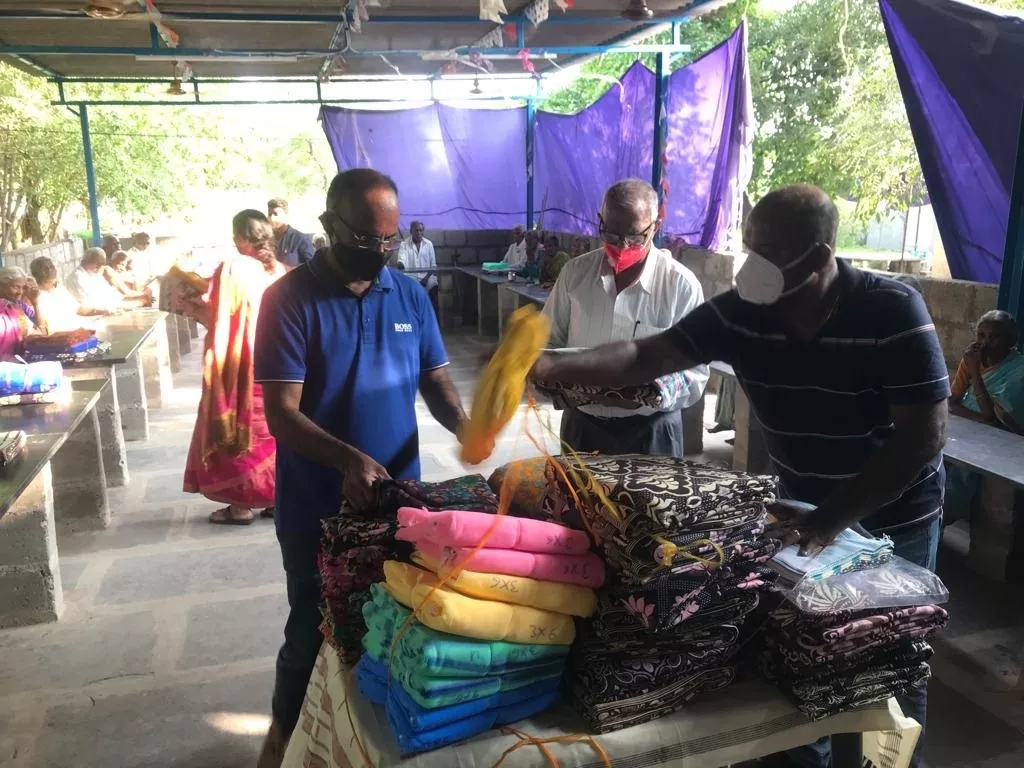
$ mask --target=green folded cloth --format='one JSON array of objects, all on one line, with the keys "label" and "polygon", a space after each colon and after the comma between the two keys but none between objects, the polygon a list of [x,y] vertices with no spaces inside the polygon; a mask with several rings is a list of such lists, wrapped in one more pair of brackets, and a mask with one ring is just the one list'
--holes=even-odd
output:
[{"label": "green folded cloth", "polygon": [[483,262],[481,265],[481,269],[486,272],[507,272],[509,269],[509,265],[503,261],[501,262]]},{"label": "green folded cloth", "polygon": [[[501,641],[479,641],[436,631],[414,620],[408,626],[400,638],[391,662],[397,669],[414,669],[419,677],[467,678],[521,672],[534,668],[543,668],[553,662],[563,665],[569,646],[509,643]],[[411,612],[392,598],[380,584],[373,584],[371,590],[372,600],[363,606],[363,615],[369,629],[363,640],[364,648],[379,660],[388,660],[393,636],[406,622]]]}]

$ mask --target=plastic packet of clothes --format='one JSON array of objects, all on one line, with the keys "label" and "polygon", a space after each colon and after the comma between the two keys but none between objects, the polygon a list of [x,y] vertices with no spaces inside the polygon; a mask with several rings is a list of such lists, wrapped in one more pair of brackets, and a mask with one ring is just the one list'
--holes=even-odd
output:
[{"label": "plastic packet of clothes", "polygon": [[936,574],[901,557],[895,556],[881,565],[846,572],[820,580],[800,579],[794,583],[778,582],[774,588],[803,613],[820,615],[834,612],[940,604],[948,601],[948,590]]}]

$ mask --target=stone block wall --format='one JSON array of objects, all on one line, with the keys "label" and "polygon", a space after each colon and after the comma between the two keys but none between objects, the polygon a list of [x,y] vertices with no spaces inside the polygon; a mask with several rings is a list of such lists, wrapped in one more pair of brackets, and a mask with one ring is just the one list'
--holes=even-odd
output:
[{"label": "stone block wall", "polygon": [[49,257],[54,263],[62,280],[76,268],[85,250],[83,242],[79,239],[69,239],[54,243],[35,246],[4,252],[2,256],[2,266],[17,266],[29,273],[29,266],[34,259],[42,256]]},{"label": "stone block wall", "polygon": [[676,257],[681,263],[692,271],[701,283],[705,300],[731,289],[733,281],[734,260],[733,255],[709,251],[701,248],[689,246],[682,246],[676,250]]},{"label": "stone block wall", "polygon": [[966,281],[919,277],[923,297],[935,324],[947,364],[951,371],[955,369],[965,349],[974,339],[973,325],[982,314],[996,308],[998,286]]}]

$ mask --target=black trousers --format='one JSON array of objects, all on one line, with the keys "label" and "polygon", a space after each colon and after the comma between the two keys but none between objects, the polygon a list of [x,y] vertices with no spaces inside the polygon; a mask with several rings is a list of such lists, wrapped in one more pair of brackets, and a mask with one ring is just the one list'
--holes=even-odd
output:
[{"label": "black trousers", "polygon": [[292,732],[299,718],[306,691],[323,639],[319,628],[321,621],[321,580],[317,564],[317,555],[320,543],[319,531],[296,533],[278,531],[277,536],[281,549],[286,579],[289,613],[284,632],[285,638],[277,656],[275,685],[272,703],[272,714],[286,737]]},{"label": "black trousers", "polygon": [[614,455],[634,453],[683,457],[683,426],[680,412],[657,413],[647,416],[636,416],[606,419],[593,416],[574,409],[567,409],[562,415],[560,434],[562,440],[577,451]]}]

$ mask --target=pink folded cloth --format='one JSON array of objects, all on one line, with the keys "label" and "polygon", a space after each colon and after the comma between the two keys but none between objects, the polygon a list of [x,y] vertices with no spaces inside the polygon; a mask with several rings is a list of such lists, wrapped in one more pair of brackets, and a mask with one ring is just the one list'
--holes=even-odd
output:
[{"label": "pink folded cloth", "polygon": [[572,530],[556,523],[470,511],[448,511],[432,512],[411,507],[401,507],[397,514],[400,527],[396,538],[404,541],[419,542],[424,541],[456,547],[472,547],[478,545],[487,532],[491,531],[486,543],[487,548],[539,553],[583,554],[591,549],[587,532]]},{"label": "pink folded cloth", "polygon": [[521,552],[516,550],[483,548],[474,552],[472,547],[450,547],[424,541],[415,545],[428,559],[450,567],[464,566],[470,570],[478,572],[530,577],[535,579],[573,584],[587,587],[598,588],[604,583],[605,571],[603,561],[592,553],[577,555]]}]

